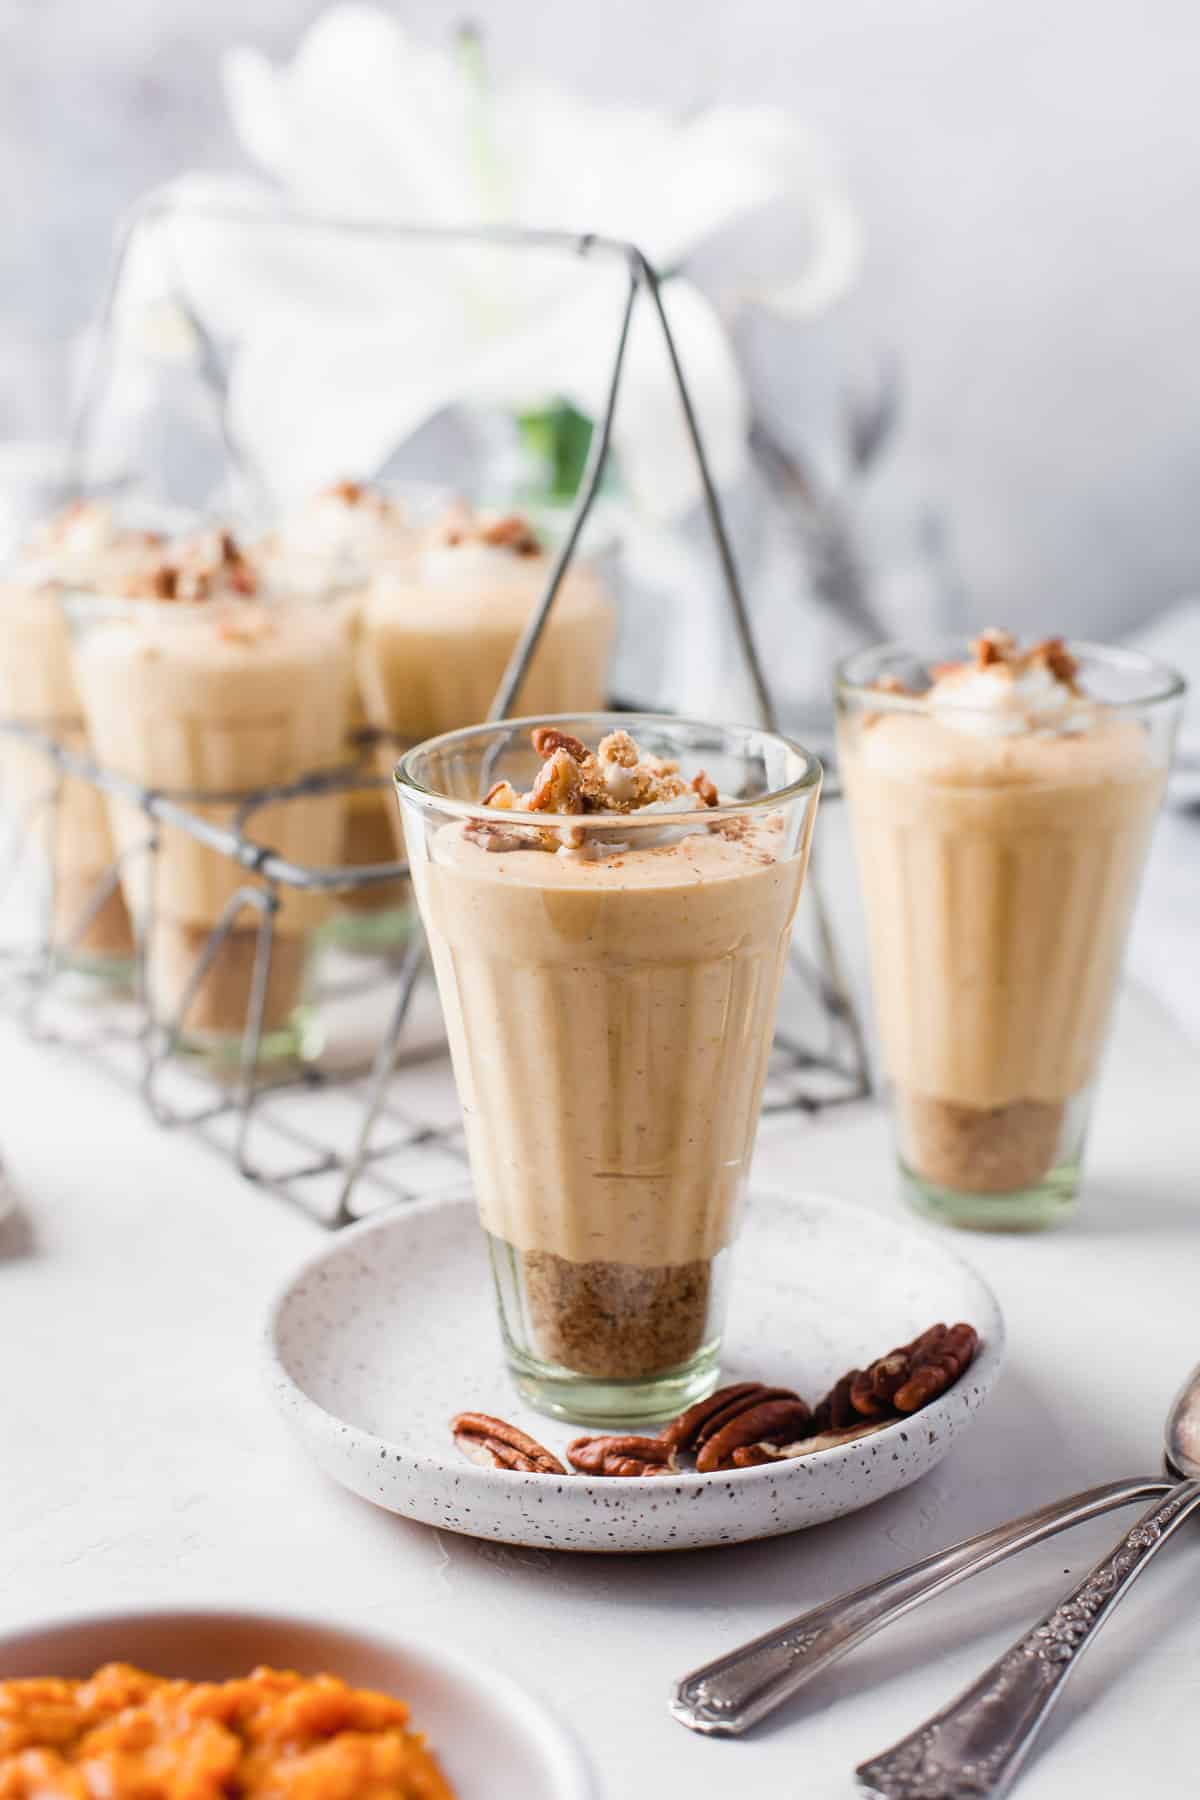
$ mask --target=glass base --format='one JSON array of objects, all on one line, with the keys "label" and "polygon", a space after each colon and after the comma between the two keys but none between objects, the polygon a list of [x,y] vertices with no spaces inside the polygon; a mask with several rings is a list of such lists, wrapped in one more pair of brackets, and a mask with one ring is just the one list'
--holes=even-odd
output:
[{"label": "glass base", "polygon": [[[277,1070],[290,1064],[313,1062],[324,1048],[324,1036],[315,1008],[303,1006],[296,1009],[287,1023],[263,1034],[260,1040],[256,1068]],[[242,1035],[184,1028],[175,1041],[174,1049],[180,1056],[204,1065],[210,1074],[232,1080],[240,1076],[243,1046]]]},{"label": "glass base", "polygon": [[668,1419],[715,1389],[718,1377],[728,1258],[727,1251],[704,1263],[645,1268],[606,1262],[578,1264],[538,1251],[523,1252],[490,1233],[487,1239],[508,1366],[520,1394],[538,1412],[585,1426],[630,1428]]},{"label": "glass base", "polygon": [[678,1369],[642,1382],[605,1381],[576,1374],[562,1367],[540,1363],[508,1345],[508,1365],[518,1392],[529,1405],[548,1417],[588,1427],[619,1428],[665,1422],[715,1390],[718,1381],[720,1341],[702,1347],[689,1362]]},{"label": "glass base", "polygon": [[898,1162],[902,1195],[915,1212],[935,1222],[964,1229],[1013,1232],[1047,1229],[1070,1217],[1078,1198],[1081,1170],[1079,1160],[1071,1160],[1052,1169],[1037,1183],[1012,1192],[965,1192],[936,1185],[917,1174],[902,1161]]},{"label": "glass base", "polygon": [[91,953],[73,950],[66,952],[52,951],[55,972],[73,978],[80,978],[93,989],[100,987],[107,991],[128,992],[134,988],[137,974],[136,959],[126,955]]}]

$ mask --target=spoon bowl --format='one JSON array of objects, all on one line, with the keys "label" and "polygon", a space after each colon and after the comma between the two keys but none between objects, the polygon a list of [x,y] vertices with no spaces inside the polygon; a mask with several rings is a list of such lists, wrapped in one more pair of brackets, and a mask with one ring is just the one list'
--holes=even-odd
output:
[{"label": "spoon bowl", "polygon": [[1176,1396],[1169,1411],[1165,1431],[1165,1461],[1168,1471],[1181,1479],[1200,1480],[1200,1364],[1192,1372]]}]

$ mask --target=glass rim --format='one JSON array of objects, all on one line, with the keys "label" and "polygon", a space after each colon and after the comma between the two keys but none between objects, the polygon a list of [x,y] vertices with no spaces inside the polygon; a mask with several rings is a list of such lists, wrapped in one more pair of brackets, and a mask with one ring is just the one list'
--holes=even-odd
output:
[{"label": "glass rim", "polygon": [[[1142,651],[1121,646],[1103,645],[1087,639],[1063,639],[1067,653],[1082,661],[1090,659],[1114,668],[1140,673],[1150,683],[1149,690],[1135,698],[1099,699],[1097,703],[1112,711],[1134,711],[1180,698],[1189,689],[1186,677],[1174,667]],[[898,713],[926,713],[928,694],[900,694],[878,689],[870,682],[855,678],[850,670],[859,660],[914,655],[942,661],[939,651],[969,649],[975,639],[958,637],[935,640],[929,646],[918,646],[903,640],[890,640],[856,650],[838,660],[834,668],[834,687],[837,697],[869,698],[873,704]],[[962,706],[955,709],[956,713],[991,715],[988,709]]]},{"label": "glass rim", "polygon": [[465,727],[429,738],[405,751],[392,770],[396,787],[426,809],[434,808],[456,817],[545,827],[568,821],[582,829],[663,829],[665,825],[691,823],[700,813],[658,811],[564,814],[498,808],[442,794],[418,781],[411,768],[413,759],[475,739],[523,730],[595,722],[610,730],[634,730],[636,721],[649,726],[739,733],[772,741],[804,761],[801,775],[784,786],[746,800],[730,801],[702,809],[703,822],[777,808],[819,791],[824,774],[823,765],[813,753],[782,733],[761,727],[720,724],[671,714],[594,712],[525,716]]}]

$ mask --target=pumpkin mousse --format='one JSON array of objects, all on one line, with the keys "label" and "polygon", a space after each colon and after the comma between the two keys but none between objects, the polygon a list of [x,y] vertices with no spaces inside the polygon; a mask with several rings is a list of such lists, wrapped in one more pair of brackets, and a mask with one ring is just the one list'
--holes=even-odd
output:
[{"label": "pumpkin mousse", "polygon": [[[162,540],[155,534],[125,527],[108,504],[81,500],[66,507],[40,527],[0,582],[0,715],[33,727],[73,751],[84,753],[89,748],[72,668],[69,633],[62,606],[63,593],[76,588],[96,588],[126,577],[156,557]],[[8,793],[19,811],[42,827],[53,882],[52,933],[56,943],[69,945],[71,954],[97,965],[130,959],[134,947],[130,920],[120,888],[110,883],[114,849],[102,796],[92,784],[66,775],[51,806],[55,783],[52,766],[43,754],[6,737],[0,760]]]},{"label": "pumpkin mousse", "polygon": [[[531,523],[521,515],[478,513],[459,503],[423,534],[414,552],[376,574],[365,604],[359,656],[359,678],[368,720],[396,746],[409,744],[486,719],[512,653],[548,582],[552,561]],[[603,704],[614,629],[611,601],[592,566],[578,560],[567,570],[524,683],[512,710],[537,715],[589,711]]]},{"label": "pumpkin mousse", "polygon": [[[305,595],[344,607],[355,647],[361,636],[363,606],[372,582],[378,572],[402,567],[420,541],[403,502],[382,486],[343,478],[310,497],[253,547],[254,560],[270,590],[293,595]],[[385,787],[350,787],[346,797],[342,862],[357,867],[385,864],[397,859],[394,800]],[[402,906],[408,898],[407,883],[399,881],[366,885],[343,893],[338,904],[353,913],[373,913]],[[347,758],[351,765],[369,759],[372,733],[355,667],[347,726]],[[392,756],[379,774],[390,774]]]},{"label": "pumpkin mousse", "polygon": [[1022,650],[1010,635],[994,629],[979,637],[967,659],[935,666],[912,686],[891,675],[850,705],[843,692],[840,750],[865,899],[884,1064],[894,1085],[902,1163],[918,1181],[952,1193],[1001,1197],[1031,1189],[1078,1161],[1090,1087],[1100,1060],[1133,905],[1165,782],[1165,764],[1140,718],[1085,691],[1075,659],[1056,638]]},{"label": "pumpkin mousse", "polygon": [[[156,565],[104,597],[78,596],[70,603],[78,683],[98,761],[133,782],[181,800],[203,819],[227,828],[244,822],[251,837],[297,865],[330,866],[340,858],[344,798],[336,790],[257,805],[257,794],[342,765],[350,678],[349,634],[344,614],[316,602],[273,603],[259,597],[257,574],[227,532],[212,532],[167,548]],[[155,855],[146,947],[151,1004],[160,1023],[173,1021],[213,929],[242,890],[262,890],[251,874],[180,827],[162,824]],[[244,903],[188,1007],[182,1026],[187,1037],[207,1044],[240,1037],[247,1021],[260,912]],[[328,903],[295,887],[279,887],[264,1029],[270,1034],[285,1028],[301,994],[308,930],[324,916]],[[137,918],[147,910],[146,817],[137,806],[116,798],[109,805],[129,905]]]},{"label": "pumpkin mousse", "polygon": [[778,808],[729,814],[703,771],[686,778],[675,761],[646,754],[625,730],[606,730],[594,749],[553,726],[532,732],[535,778],[526,791],[499,780],[474,816],[436,823],[405,806],[410,865],[443,1003],[482,1222],[489,1237],[510,1347],[563,1371],[609,1383],[652,1382],[719,1338],[724,1266],[739,1224],[788,937],[807,859],[812,806],[795,825]]}]

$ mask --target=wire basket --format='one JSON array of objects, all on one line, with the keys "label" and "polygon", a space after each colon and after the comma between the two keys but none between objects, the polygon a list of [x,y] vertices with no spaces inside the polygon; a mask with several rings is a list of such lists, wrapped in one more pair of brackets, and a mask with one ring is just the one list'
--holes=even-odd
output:
[{"label": "wire basket", "polygon": [[[139,810],[145,834],[99,875],[76,917],[64,923],[55,900],[55,858],[39,898],[36,941],[8,948],[6,996],[35,1036],[72,1045],[136,1090],[158,1125],[191,1132],[227,1155],[246,1178],[336,1229],[377,1205],[408,1198],[462,1176],[463,1142],[420,928],[413,914],[410,942],[381,970],[340,972],[326,984],[319,1003],[332,1011],[386,998],[372,1040],[339,1057],[278,1072],[263,1060],[264,1012],[281,899],[290,891],[342,896],[407,877],[403,860],[370,866],[304,867],[280,857],[254,833],[259,811],[331,788],[387,787],[366,754],[360,768],[313,774],[292,786],[243,796],[228,826],[202,816],[193,797],[149,791],[99,766],[64,733],[7,718],[0,732],[45,763],[45,785],[12,823],[0,884],[15,885],[39,831],[52,845],[65,782],[80,781]],[[654,269],[635,245],[603,237],[503,228],[455,229],[315,217],[286,210],[250,216],[156,197],[134,214],[119,244],[97,333],[97,351],[78,409],[72,449],[83,492],[90,444],[111,374],[116,305],[124,269],[140,235],[183,216],[265,233],[316,232],[433,247],[488,247],[518,255],[535,251],[614,264],[624,275],[605,403],[594,425],[583,474],[544,588],[515,647],[491,707],[492,720],[509,716],[598,496],[609,453],[634,308],[648,307],[662,339],[700,479],[706,517],[760,725],[777,730],[776,711],[760,660],[726,525]],[[139,950],[128,996],[82,997],[73,954],[137,858],[151,875],[164,827],[188,833],[246,874],[199,954],[172,1018],[154,1023],[147,1005],[145,947],[154,922],[150,909],[139,922]],[[861,1097],[869,1085],[863,1036],[829,921],[818,869],[811,867],[793,947],[765,1098],[766,1108],[814,1111]],[[245,1031],[233,1065],[216,1071],[183,1053],[182,1020],[230,932],[247,915],[254,922],[255,944]],[[210,377],[219,364],[191,295],[181,283],[173,295],[198,335]],[[238,462],[224,419],[221,382],[211,382],[227,452]]]}]

